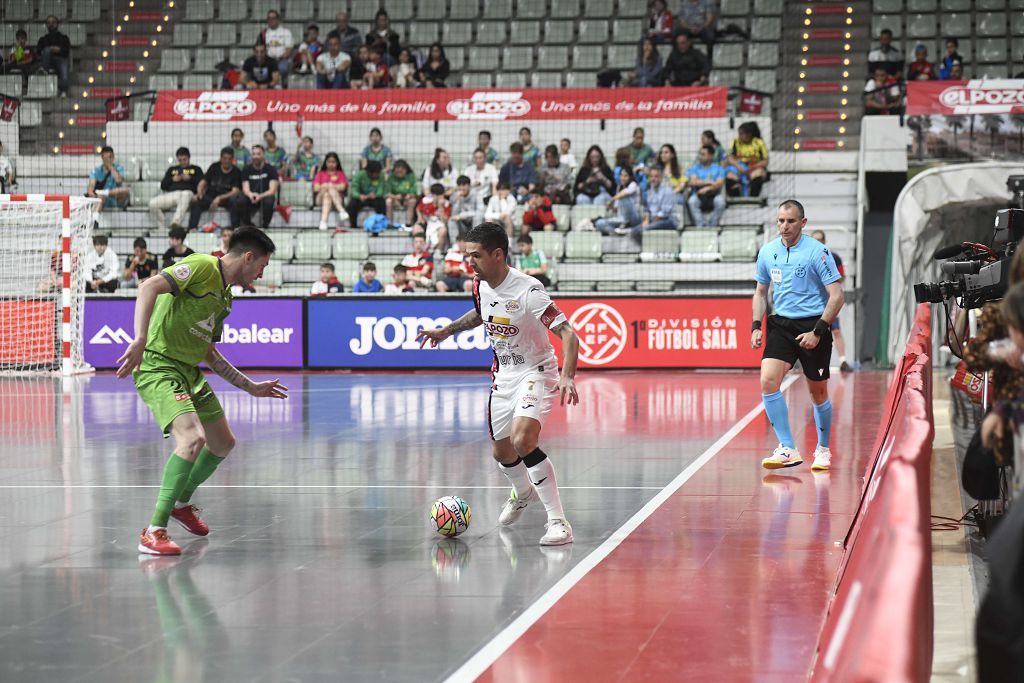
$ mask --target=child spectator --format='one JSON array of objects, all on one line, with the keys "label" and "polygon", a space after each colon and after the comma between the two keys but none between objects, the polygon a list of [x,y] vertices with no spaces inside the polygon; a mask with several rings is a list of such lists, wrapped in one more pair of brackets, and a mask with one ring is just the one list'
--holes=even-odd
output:
[{"label": "child spectator", "polygon": [[[701,147],[698,163],[694,164],[687,172],[689,178],[688,185],[692,189],[687,203],[695,226],[700,227],[710,226],[717,227],[720,223],[721,216],[726,207],[726,201],[721,191],[722,187],[726,182],[724,169],[719,165],[712,162],[713,148],[709,145]],[[703,218],[705,212],[711,212],[708,219]]]},{"label": "child spectator", "polygon": [[385,182],[380,163],[376,161],[369,161],[365,169],[358,171],[352,180],[350,198],[346,208],[350,221],[350,228],[356,229],[358,216],[362,209],[368,207],[381,214],[386,214],[385,191]]},{"label": "child spectator", "polygon": [[289,168],[291,176],[294,180],[304,180],[309,181],[313,180],[319,171],[322,164],[322,159],[314,151],[314,140],[309,136],[303,136],[301,140],[296,153],[292,158],[289,164]]},{"label": "child spectator", "polygon": [[631,233],[633,229],[641,224],[642,220],[640,209],[642,198],[639,185],[635,178],[632,169],[627,166],[620,169],[618,175],[619,181],[618,190],[608,203],[608,209],[616,209],[616,216],[600,218],[593,222],[595,229],[605,235],[626,235]]},{"label": "child spectator", "polygon": [[317,173],[314,179],[313,188],[315,199],[315,205],[321,206],[321,220],[319,226],[319,230],[328,230],[328,219],[332,209],[336,210],[340,220],[346,213],[344,203],[345,193],[348,187],[348,180],[341,166],[340,159],[335,152],[329,152],[325,157],[322,167]]},{"label": "child spectator", "polygon": [[444,187],[436,182],[430,189],[430,193],[424,196],[417,207],[417,213],[418,217],[417,224],[424,229],[427,243],[431,249],[448,247],[447,223],[451,215],[451,206],[444,194]]},{"label": "child spectator", "polygon": [[369,48],[369,60],[365,65],[366,72],[364,76],[364,87],[371,89],[388,87],[390,82],[388,66],[383,57],[384,50],[379,44],[375,44]]},{"label": "child spectator", "polygon": [[429,290],[433,289],[432,279],[434,266],[433,254],[427,250],[427,244],[425,236],[421,233],[414,233],[412,239],[413,251],[402,259],[401,264],[406,270],[406,287],[423,288]]},{"label": "child spectator", "polygon": [[915,60],[908,66],[907,81],[918,80],[937,80],[937,73],[935,65],[927,60],[927,48],[924,44],[918,43],[915,48]]},{"label": "child spectator", "polygon": [[432,88],[441,88],[446,87],[446,80],[450,74],[451,66],[445,55],[444,48],[438,43],[433,43],[430,48],[427,59],[421,68],[418,74],[419,81],[423,87]]},{"label": "child spectator", "polygon": [[338,37],[332,35],[328,40],[327,49],[320,52],[314,65],[316,74],[316,89],[346,89],[350,87],[348,78],[352,75],[350,70],[352,63],[352,59],[350,55],[340,49],[340,41]]},{"label": "child spectator", "polygon": [[315,63],[319,54],[323,49],[323,45],[319,39],[319,27],[315,24],[310,24],[306,29],[305,40],[299,46],[293,61],[293,66],[298,72],[303,74],[315,72]]},{"label": "child spectator", "polygon": [[512,189],[515,201],[519,203],[525,202],[527,196],[535,191],[539,181],[536,168],[532,161],[527,159],[524,145],[520,142],[515,142],[510,145],[510,158],[502,167],[498,175],[499,185],[504,182]]},{"label": "child spectator", "polygon": [[157,259],[148,252],[146,239],[138,238],[133,241],[133,254],[126,257],[122,279],[127,286],[137,286],[152,276],[158,269]]},{"label": "child spectator", "polygon": [[460,235],[455,245],[446,252],[444,263],[444,277],[434,285],[437,292],[471,292],[473,288],[473,269],[468,257],[464,254],[464,241]]},{"label": "child spectator", "polygon": [[648,25],[646,34],[646,38],[656,44],[667,44],[671,43],[673,32],[674,19],[672,14],[667,8],[665,0],[655,0],[652,4],[648,20]]},{"label": "child spectator", "polygon": [[116,162],[113,148],[109,146],[104,146],[101,151],[101,164],[94,168],[90,175],[85,196],[104,198],[97,211],[101,211],[106,207],[115,208],[127,208],[130,196],[130,189],[125,183],[125,171],[122,165]]},{"label": "child spectator", "polygon": [[229,250],[231,236],[233,236],[234,228],[230,226],[224,226],[220,228],[219,236],[221,240],[221,247],[211,252],[211,255],[220,258],[226,255]]},{"label": "child spectator", "polygon": [[877,68],[881,68],[892,76],[897,77],[903,72],[904,57],[901,51],[892,45],[893,32],[888,29],[882,29],[879,35],[879,46],[868,53],[868,69],[872,74]]},{"label": "child spectator", "polygon": [[554,145],[548,145],[545,150],[545,160],[539,171],[539,189],[552,203],[570,204],[572,200],[573,173],[567,164],[560,162],[558,150]]},{"label": "child spectator", "polygon": [[537,279],[546,288],[550,287],[550,280],[547,274],[549,268],[546,256],[541,250],[534,250],[532,237],[527,234],[523,234],[517,240],[519,255],[517,262],[517,268],[524,273]]},{"label": "child spectator", "polygon": [[497,193],[491,197],[484,215],[486,221],[498,222],[504,226],[507,234],[511,237],[514,230],[513,219],[518,204],[511,194],[511,188],[508,182],[502,181],[497,185]]},{"label": "child spectator", "polygon": [[85,269],[88,274],[85,286],[86,292],[93,293],[99,292],[108,293],[114,292],[118,286],[118,276],[119,272],[117,255],[108,246],[108,238],[104,235],[96,235],[92,238],[94,249],[86,255],[85,264]]},{"label": "child spectator", "polygon": [[767,180],[768,149],[760,134],[759,126],[754,122],[744,122],[737,128],[737,138],[733,141],[726,162],[726,192],[731,196],[747,195],[755,197],[760,196],[762,186]]},{"label": "child spectator", "polygon": [[231,146],[234,156],[234,162],[237,167],[241,169],[251,162],[251,154],[248,148],[242,144],[244,139],[244,132],[239,128],[234,128],[231,132]]},{"label": "child spectator", "polygon": [[405,265],[399,264],[394,267],[392,282],[386,285],[384,289],[384,293],[389,295],[411,293],[415,292],[415,287],[408,281],[408,269]]},{"label": "child spectator", "polygon": [[540,151],[538,147],[533,143],[531,129],[524,127],[519,130],[519,141],[522,146],[522,154],[527,163],[535,167],[539,165]]},{"label": "child spectator", "polygon": [[422,179],[423,194],[428,194],[434,184],[439,183],[444,187],[446,196],[455,188],[457,178],[452,167],[449,154],[443,148],[437,147],[430,165],[424,172]]},{"label": "child spectator", "polygon": [[376,278],[377,272],[376,265],[372,262],[367,262],[363,264],[361,272],[362,276],[354,284],[352,292],[357,293],[378,293],[384,290],[382,283]]},{"label": "child spectator", "polygon": [[900,87],[895,77],[891,76],[882,66],[877,66],[874,71],[873,78],[869,79],[865,85],[863,95],[866,115],[886,115],[897,113],[901,109],[902,97]]},{"label": "child spectator", "polygon": [[533,193],[527,200],[526,209],[523,215],[521,230],[521,235],[527,235],[531,230],[552,231],[556,229],[557,225],[556,219],[552,211],[552,203],[550,197]]},{"label": "child spectator", "polygon": [[571,140],[567,138],[561,138],[559,146],[560,155],[559,159],[560,163],[567,165],[573,173],[576,173],[578,165],[574,155],[571,152]]},{"label": "child spectator", "polygon": [[411,51],[407,48],[402,48],[398,57],[398,63],[393,72],[394,86],[401,88],[414,88],[418,86],[416,76],[417,72],[417,68],[412,57]]},{"label": "child spectator", "polygon": [[[473,193],[469,176],[462,175],[458,178],[456,191],[450,196],[450,210],[451,214],[448,223],[448,235],[457,237],[464,234],[481,220],[485,211],[484,203],[480,193]],[[486,166],[494,170],[491,166]]]},{"label": "child spectator", "polygon": [[169,247],[164,253],[162,259],[162,268],[167,268],[182,260],[195,252],[183,243],[186,236],[186,231],[180,227],[169,229],[168,238]]},{"label": "child spectator", "polygon": [[22,29],[18,29],[15,34],[15,43],[9,53],[6,67],[8,72],[12,74],[19,73],[27,76],[30,71],[34,69],[36,56],[32,48],[27,45],[27,35],[26,31]]},{"label": "child spectator", "polygon": [[408,163],[401,159],[394,163],[393,171],[387,180],[385,188],[385,204],[389,222],[394,225],[412,225],[415,221],[415,212],[419,197],[418,193],[419,185]]},{"label": "child spectator", "polygon": [[335,274],[335,268],[333,263],[325,262],[320,265],[320,276],[318,280],[311,285],[310,296],[325,296],[344,292],[343,286]]},{"label": "child spectator", "polygon": [[497,151],[491,146],[492,137],[490,132],[486,130],[483,130],[478,133],[478,148],[484,151],[486,162],[497,167],[499,159]]},{"label": "child spectator", "polygon": [[385,174],[389,174],[391,172],[393,161],[392,153],[389,147],[383,144],[382,139],[382,134],[379,128],[373,127],[369,134],[369,144],[364,147],[360,154],[360,168],[365,168],[367,163],[372,160],[379,162]]},{"label": "child spectator", "polygon": [[951,37],[946,39],[945,45],[946,49],[946,53],[939,68],[938,76],[940,80],[952,80],[952,72],[954,64],[960,64],[962,68],[963,57],[958,53],[959,42],[957,38]]},{"label": "child spectator", "polygon": [[263,135],[265,144],[264,155],[266,162],[275,168],[281,174],[286,174],[287,170],[287,154],[284,149],[278,146],[276,133],[271,129],[267,129]]},{"label": "child spectator", "polygon": [[481,148],[477,148],[473,154],[473,162],[464,170],[463,175],[470,180],[470,193],[484,202],[494,193],[498,180],[498,171],[493,165],[487,162],[487,152]]}]

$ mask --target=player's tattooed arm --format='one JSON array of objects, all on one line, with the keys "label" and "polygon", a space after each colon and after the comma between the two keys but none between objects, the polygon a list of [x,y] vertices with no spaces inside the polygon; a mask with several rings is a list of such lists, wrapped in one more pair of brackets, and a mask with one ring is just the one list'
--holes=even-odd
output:
[{"label": "player's tattooed arm", "polygon": [[255,383],[235,367],[212,345],[211,345],[206,357],[207,365],[219,376],[232,385],[245,391],[251,393],[255,385]]},{"label": "player's tattooed arm", "polygon": [[481,315],[474,309],[464,315],[444,328],[451,336],[460,332],[470,330],[480,326],[483,322]]},{"label": "player's tattooed arm", "polygon": [[576,405],[580,401],[574,382],[578,361],[579,339],[572,326],[567,320],[549,329],[561,338],[563,349],[563,362],[557,389],[560,395],[560,401],[563,406],[568,399],[569,405]]}]

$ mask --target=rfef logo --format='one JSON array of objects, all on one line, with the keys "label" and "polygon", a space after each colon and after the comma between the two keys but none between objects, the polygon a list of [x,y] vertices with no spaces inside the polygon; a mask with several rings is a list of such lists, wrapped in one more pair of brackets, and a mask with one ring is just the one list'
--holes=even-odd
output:
[{"label": "rfef logo", "polygon": [[446,107],[448,114],[460,120],[502,120],[522,117],[529,113],[531,109],[530,102],[522,98],[523,92],[477,92],[469,99],[456,99],[449,101]]},{"label": "rfef logo", "polygon": [[211,91],[201,93],[196,99],[186,98],[175,100],[173,108],[175,114],[188,121],[224,121],[247,117],[253,115],[257,109],[256,103],[249,99],[249,93],[244,91]]},{"label": "rfef logo", "polygon": [[112,329],[109,325],[104,325],[89,339],[89,344],[100,345],[109,345],[113,344],[120,345],[125,345],[130,344],[133,340],[132,336],[122,328]]},{"label": "rfef logo", "polygon": [[578,334],[580,346],[580,360],[592,365],[601,365],[609,363],[619,356],[625,347],[628,337],[627,325],[619,312],[611,306],[603,303],[593,303],[582,306],[573,313],[569,322]]},{"label": "rfef logo", "polygon": [[1004,81],[971,81],[964,85],[951,86],[940,93],[939,100],[943,106],[953,110],[955,114],[1009,113],[1024,112],[1024,90],[1019,87],[1003,87]]}]

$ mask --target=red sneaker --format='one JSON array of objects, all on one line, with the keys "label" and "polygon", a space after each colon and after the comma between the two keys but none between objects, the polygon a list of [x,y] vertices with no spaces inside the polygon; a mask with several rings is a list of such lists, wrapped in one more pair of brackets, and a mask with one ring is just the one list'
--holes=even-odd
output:
[{"label": "red sneaker", "polygon": [[193,505],[189,505],[179,508],[177,507],[173,508],[170,517],[176,521],[186,530],[193,535],[202,536],[208,535],[209,531],[208,525],[198,516],[199,508]]},{"label": "red sneaker", "polygon": [[158,529],[151,532],[148,527],[142,530],[138,551],[141,553],[155,555],[181,555],[181,548],[169,538],[165,529]]}]

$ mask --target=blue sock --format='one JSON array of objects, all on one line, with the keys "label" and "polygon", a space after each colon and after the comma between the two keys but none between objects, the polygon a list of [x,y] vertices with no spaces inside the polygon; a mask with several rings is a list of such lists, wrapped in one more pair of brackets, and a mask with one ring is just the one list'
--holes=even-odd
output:
[{"label": "blue sock", "polygon": [[765,407],[765,411],[774,429],[780,444],[789,448],[794,448],[794,443],[790,428],[788,417],[788,408],[785,399],[780,390],[774,393],[763,395],[763,402]]},{"label": "blue sock", "polygon": [[818,431],[818,446],[825,448],[829,447],[832,418],[832,404],[827,398],[826,401],[819,405],[814,405],[813,409],[814,417]]}]

